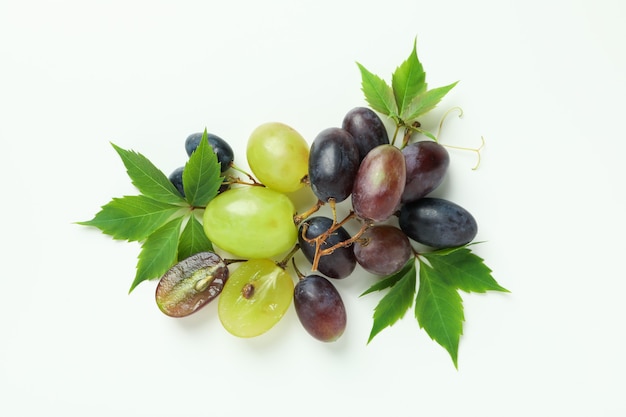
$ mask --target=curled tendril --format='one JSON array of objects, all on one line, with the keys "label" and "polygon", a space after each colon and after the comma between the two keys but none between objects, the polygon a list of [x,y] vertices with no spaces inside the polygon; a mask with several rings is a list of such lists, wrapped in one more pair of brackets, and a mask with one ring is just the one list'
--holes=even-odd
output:
[{"label": "curled tendril", "polygon": [[[472,170],[477,170],[481,162],[481,151],[485,145],[485,140],[483,136],[481,136],[481,144],[478,148],[474,148],[457,146],[453,145],[443,144],[442,145],[448,148],[466,151],[470,151],[476,153],[477,157],[477,162],[473,168],[472,166]],[[457,111],[459,118],[463,117],[463,112],[462,108],[458,107],[452,107],[445,112],[440,120],[436,137],[439,138],[443,125],[445,121],[452,112]]]}]

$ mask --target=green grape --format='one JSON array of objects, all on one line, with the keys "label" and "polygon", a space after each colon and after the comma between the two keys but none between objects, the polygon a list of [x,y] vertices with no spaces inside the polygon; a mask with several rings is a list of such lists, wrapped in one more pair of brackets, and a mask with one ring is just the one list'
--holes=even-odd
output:
[{"label": "green grape", "polygon": [[260,125],[253,131],[248,141],[246,154],[249,167],[260,182],[270,188],[283,193],[295,192],[305,184],[301,181],[308,173],[309,146],[305,139],[294,129],[284,124],[276,122],[271,122]]},{"label": "green grape", "polygon": [[272,328],[284,315],[291,303],[294,290],[293,280],[289,273],[269,259],[254,259],[242,263],[231,275],[226,283],[218,300],[218,313],[221,323],[228,332],[239,337],[253,337],[263,334]]},{"label": "green grape", "polygon": [[267,188],[258,186],[245,186],[227,190],[210,201],[205,210],[203,217],[203,227],[208,238],[218,247],[234,255],[247,259],[269,258],[288,251],[297,241],[297,230],[293,220],[295,208],[290,199],[285,195]]}]

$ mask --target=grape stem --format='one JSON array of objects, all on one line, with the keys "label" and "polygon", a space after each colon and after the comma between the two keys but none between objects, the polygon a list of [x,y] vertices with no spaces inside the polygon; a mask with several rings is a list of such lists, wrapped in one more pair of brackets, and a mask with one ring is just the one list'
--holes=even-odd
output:
[{"label": "grape stem", "polygon": [[[443,146],[452,149],[475,152],[477,155],[477,161],[476,165],[471,170],[476,170],[479,166],[481,162],[481,154],[480,152],[485,145],[485,141],[483,136],[481,136],[481,144],[478,148],[474,148],[464,147],[452,145],[442,144]],[[463,115],[463,109],[459,107],[452,107],[444,113],[439,123],[437,134],[439,138],[444,122],[453,111],[457,111],[459,113],[458,116],[460,119]]]},{"label": "grape stem", "polygon": [[228,183],[232,185],[233,184],[238,184],[254,186],[260,186],[265,187],[265,185],[257,181],[252,175],[241,168],[237,166],[231,162],[230,164],[230,168],[245,175],[249,180],[249,182],[241,179],[239,177],[231,176],[228,177]]},{"label": "grape stem", "polygon": [[336,212],[333,213],[333,223],[329,229],[317,236],[313,238],[306,237],[306,232],[308,229],[308,224],[304,223],[302,227],[302,237],[305,242],[315,244],[315,253],[312,265],[312,271],[317,271],[318,269],[320,258],[323,256],[332,254],[336,250],[342,247],[346,247],[352,244],[359,239],[364,232],[372,225],[368,222],[362,221],[360,229],[351,238],[324,249],[321,248],[331,234],[351,220],[357,217],[353,210],[341,221],[337,223],[336,219]]},{"label": "grape stem", "polygon": [[286,269],[287,265],[300,248],[300,244],[296,244],[291,250],[285,257],[285,258],[278,262],[276,262],[276,265],[282,269]]},{"label": "grape stem", "polygon": [[295,225],[298,226],[307,218],[319,210],[325,203],[322,201],[318,199],[314,206],[313,206],[309,209],[303,213],[294,215],[294,216],[293,220]]}]

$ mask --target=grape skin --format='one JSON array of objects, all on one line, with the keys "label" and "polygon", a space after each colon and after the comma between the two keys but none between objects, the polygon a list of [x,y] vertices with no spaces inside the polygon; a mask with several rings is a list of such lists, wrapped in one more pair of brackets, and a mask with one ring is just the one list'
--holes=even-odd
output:
[{"label": "grape skin", "polygon": [[289,126],[278,122],[270,122],[258,126],[251,134],[248,140],[246,154],[249,167],[260,182],[266,186],[282,193],[289,193],[297,191],[304,186],[303,179],[307,177],[308,169],[309,145],[303,137],[295,130]]},{"label": "grape skin", "polygon": [[411,257],[413,252],[410,242],[406,235],[398,227],[382,224],[370,227],[354,244],[354,252],[358,263],[367,271],[377,275],[383,276],[392,274],[399,271]]},{"label": "grape skin", "polygon": [[235,255],[246,259],[261,258],[270,258],[285,252],[292,248],[297,240],[297,229],[293,221],[295,207],[287,196],[271,189],[259,186],[244,186],[229,189],[220,194],[210,201],[205,210],[203,217],[203,226],[206,235],[215,245],[224,250]]},{"label": "grape skin", "polygon": [[327,279],[319,275],[309,275],[300,280],[296,285],[294,291],[294,308],[301,323],[307,332],[316,339],[325,342],[329,342],[336,341],[343,334],[346,327],[347,319],[345,307],[342,299],[339,293],[333,284]]},{"label": "grape skin", "polygon": [[426,197],[402,206],[399,217],[399,226],[408,237],[422,244],[435,248],[450,248],[464,245],[472,241],[477,233],[477,223],[473,216],[465,209],[457,204],[445,199]]},{"label": "grape skin", "polygon": [[401,151],[393,145],[387,144],[378,146],[370,151],[361,163],[355,179],[352,196],[352,204],[355,212],[360,218],[378,222],[386,220],[397,211],[401,201],[401,197],[406,181],[406,172],[405,159]]},{"label": "grape skin", "polygon": [[426,140],[412,143],[402,149],[406,164],[406,183],[402,198],[403,203],[414,201],[425,196],[434,190],[440,185],[444,178],[448,168],[450,159],[447,150],[441,145],[433,141]]},{"label": "grape skin", "polygon": [[[234,159],[234,153],[230,145],[223,139],[216,135],[207,132],[207,140],[217,157],[220,167],[222,173],[229,169]],[[194,133],[188,136],[185,142],[185,148],[189,157],[197,149],[203,136],[203,133],[199,132],[198,133]]]},{"label": "grape skin", "polygon": [[338,203],[345,200],[351,193],[353,184],[359,165],[359,151],[352,135],[344,129],[338,128],[328,128],[319,133],[314,140],[310,149],[308,172],[312,190],[319,200],[327,202],[332,198]]},{"label": "grape skin", "polygon": [[169,175],[169,179],[178,191],[182,197],[185,197],[185,193],[184,190],[182,177],[183,175],[184,167],[180,167],[176,169]]},{"label": "grape skin", "polygon": [[376,113],[367,107],[355,107],[346,114],[342,122],[342,128],[346,130],[352,135],[359,150],[359,161],[363,160],[369,151],[379,145],[388,144],[389,140],[386,128],[382,121]]},{"label": "grape skin", "polygon": [[[321,256],[318,267],[319,272],[330,278],[341,279],[350,275],[356,267],[356,260],[352,248],[348,247],[339,247],[330,254]],[[333,226],[333,220],[329,218],[321,216],[317,216],[308,219],[300,225],[298,236],[298,241],[303,254],[310,263],[314,261],[316,246],[314,242],[309,243],[303,238],[302,232],[306,224],[307,229],[305,235],[307,239],[312,239],[328,231]],[[319,248],[324,249],[329,248],[346,241],[351,238],[350,234],[341,226],[331,234]]]}]

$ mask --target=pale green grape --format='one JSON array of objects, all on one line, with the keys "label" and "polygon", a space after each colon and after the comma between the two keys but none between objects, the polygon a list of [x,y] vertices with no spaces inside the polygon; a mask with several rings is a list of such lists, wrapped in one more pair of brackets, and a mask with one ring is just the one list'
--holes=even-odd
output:
[{"label": "pale green grape", "polygon": [[297,239],[297,230],[293,220],[295,208],[290,199],[285,195],[267,188],[258,186],[244,186],[225,191],[210,201],[205,210],[203,220],[204,231],[209,239],[218,247],[232,254],[246,259],[261,258],[270,258],[285,252],[292,248]]},{"label": "pale green grape", "polygon": [[307,175],[308,169],[309,146],[305,139],[294,129],[284,124],[276,122],[271,122],[260,125],[253,131],[248,141],[246,155],[251,170],[258,180],[270,188],[283,193],[295,192],[303,186],[302,179]]},{"label": "pale green grape", "polygon": [[223,289],[218,302],[218,314],[221,322],[225,329],[232,334],[239,337],[252,337],[260,335],[271,329],[284,315],[291,303],[294,289],[292,277],[274,262],[267,259],[254,259],[243,263],[231,274]]}]

